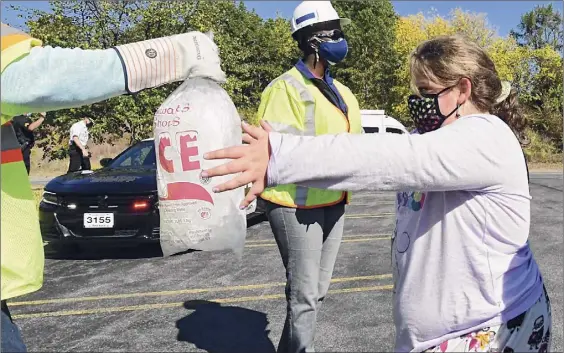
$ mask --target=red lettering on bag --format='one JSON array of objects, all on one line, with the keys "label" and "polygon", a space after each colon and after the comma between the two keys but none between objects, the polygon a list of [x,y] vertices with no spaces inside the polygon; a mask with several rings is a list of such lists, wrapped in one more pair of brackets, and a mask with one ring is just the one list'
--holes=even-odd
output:
[{"label": "red lettering on bag", "polygon": [[[183,171],[200,170],[200,163],[198,160],[194,161],[191,160],[191,157],[195,157],[199,155],[197,144],[197,131],[187,131],[180,134],[179,140],[180,148],[180,154],[182,165]],[[193,133],[193,136],[191,136],[187,133]],[[192,142],[196,142],[193,145]]]},{"label": "red lettering on bag", "polygon": [[190,110],[190,106],[187,104],[182,106],[177,104],[176,108],[168,107],[161,107],[157,109],[156,113],[157,117],[159,115],[174,115],[175,113],[186,112]]},{"label": "red lettering on bag", "polygon": [[[196,159],[199,154],[199,150],[197,145],[198,141],[198,131],[191,130],[187,131],[179,132],[176,134],[178,147],[174,148],[171,142],[171,138],[168,132],[164,132],[159,135],[158,146],[158,150],[159,154],[158,159],[162,169],[169,173],[175,173],[173,159],[168,159],[165,155],[165,150],[169,147],[173,149],[180,157],[183,171],[187,171],[200,170],[201,168],[200,161]],[[168,155],[170,156],[170,151]]]},{"label": "red lettering on bag", "polygon": [[167,133],[161,133],[159,136],[158,151],[159,149],[159,161],[161,165],[164,170],[170,173],[174,173],[174,168],[173,161],[166,158],[165,155],[165,150],[167,147],[171,147],[171,143],[169,134]]}]

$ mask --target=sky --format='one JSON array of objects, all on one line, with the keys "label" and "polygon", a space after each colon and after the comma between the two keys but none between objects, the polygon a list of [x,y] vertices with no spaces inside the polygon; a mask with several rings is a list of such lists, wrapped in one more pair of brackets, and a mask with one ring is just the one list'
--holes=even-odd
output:
[{"label": "sky", "polygon": [[[498,1],[429,1],[418,0],[414,1],[391,1],[395,9],[400,16],[405,16],[421,12],[426,13],[435,10],[442,16],[447,16],[452,10],[456,8],[477,13],[485,13],[489,24],[498,30],[499,35],[506,36],[511,29],[515,29],[519,23],[522,14],[533,9],[537,5],[547,4],[552,2],[554,7],[562,13],[563,5],[562,1],[518,1],[514,0]],[[245,1],[247,8],[253,8],[261,17],[266,18],[276,17],[277,13],[286,18],[291,18],[294,7],[301,1],[250,1]],[[23,28],[24,24],[23,20],[18,18],[9,8],[10,4],[43,10],[49,10],[48,1],[2,1],[1,10],[1,16],[2,22]]]}]

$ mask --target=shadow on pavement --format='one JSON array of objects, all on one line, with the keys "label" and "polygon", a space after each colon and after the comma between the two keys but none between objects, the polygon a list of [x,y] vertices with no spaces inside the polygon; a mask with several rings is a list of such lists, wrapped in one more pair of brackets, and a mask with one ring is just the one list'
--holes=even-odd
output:
[{"label": "shadow on pavement", "polygon": [[184,303],[185,308],[194,311],[177,322],[178,333],[177,340],[192,343],[198,348],[211,353],[231,353],[235,352],[256,353],[275,353],[275,348],[268,336],[270,332],[267,328],[268,322],[266,314],[252,310],[233,306],[221,306],[220,304],[203,300],[197,300]]}]

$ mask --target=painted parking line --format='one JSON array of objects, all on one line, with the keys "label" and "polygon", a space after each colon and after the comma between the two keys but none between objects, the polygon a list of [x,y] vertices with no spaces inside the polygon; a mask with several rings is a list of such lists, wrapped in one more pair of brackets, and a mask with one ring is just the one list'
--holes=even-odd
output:
[{"label": "painted parking line", "polygon": [[[391,238],[390,236],[378,237],[374,237],[362,236],[357,238],[355,237],[346,237],[348,238],[343,237],[344,239],[340,242],[343,243],[349,243],[368,242],[382,240],[390,240]],[[260,243],[254,244],[245,245],[245,248],[251,248],[272,247],[277,246],[276,242],[272,240],[268,241],[265,241]]]},{"label": "painted parking line", "polygon": [[[95,301],[117,299],[138,298],[160,296],[172,296],[186,294],[195,294],[234,291],[253,290],[285,286],[285,282],[270,282],[272,283],[218,287],[187,289],[165,291],[143,292],[138,292],[108,295],[82,297],[60,298],[30,301],[10,302],[9,307],[20,306],[39,305],[65,303],[69,303],[87,301]],[[379,275],[348,277],[333,278],[330,283],[342,283],[358,281],[367,281],[392,278],[392,274],[381,274]]]},{"label": "painted parking line", "polygon": [[377,200],[373,201],[375,202],[368,203],[362,202],[363,203],[358,202],[360,203],[351,202],[348,206],[363,206],[367,207],[384,206],[395,206],[396,202],[394,201],[389,201],[381,202]]},{"label": "painted parking line", "polygon": [[[387,240],[392,238],[388,235],[382,234],[371,235],[367,234],[363,235],[343,236],[342,244],[343,243],[368,242],[372,241],[381,240]],[[245,248],[250,248],[271,247],[276,246],[275,240],[270,240],[266,239],[264,240],[249,240],[245,242]],[[46,246],[46,244],[43,245]]]},{"label": "painted parking line", "polygon": [[346,215],[345,218],[350,219],[372,218],[387,218],[387,217],[395,215],[395,213],[389,212],[382,212],[384,213],[366,214],[354,214]]},{"label": "painted parking line", "polygon": [[[172,303],[161,303],[137,305],[112,307],[78,310],[68,310],[34,313],[12,315],[14,319],[42,318],[51,317],[89,315],[136,311],[172,308],[184,306],[184,302],[176,302]],[[286,296],[283,294],[274,294],[270,295],[251,296],[228,298],[224,298],[209,300],[213,302],[222,304],[229,303],[252,302],[277,299],[282,299]],[[357,287],[329,290],[328,294],[340,294],[391,290],[394,285],[381,285],[379,286]]]},{"label": "painted parking line", "polygon": [[[345,235],[344,234],[343,239],[354,238],[381,238],[386,237],[387,240],[391,235],[389,234],[355,234],[353,235]],[[248,244],[252,244],[269,243],[275,240],[271,239],[262,239],[260,240],[246,240],[245,243]]]}]

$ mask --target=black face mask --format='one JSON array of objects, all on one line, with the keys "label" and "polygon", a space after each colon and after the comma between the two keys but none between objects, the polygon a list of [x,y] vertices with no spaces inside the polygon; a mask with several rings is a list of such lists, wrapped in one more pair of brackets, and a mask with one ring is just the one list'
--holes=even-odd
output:
[{"label": "black face mask", "polygon": [[455,87],[457,85],[446,87],[446,88],[435,94],[421,94],[421,97],[414,95],[409,96],[408,101],[408,107],[412,118],[416,125],[417,130],[421,134],[436,130],[442,125],[444,121],[458,110],[459,106],[452,110],[449,114],[445,115],[442,114],[439,107],[439,103],[438,99],[441,94]]},{"label": "black face mask", "polygon": [[90,123],[86,124],[87,129],[88,128],[91,128],[93,125],[93,123]]}]

